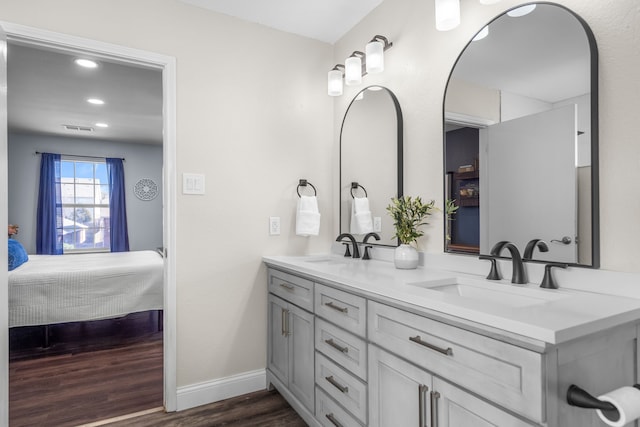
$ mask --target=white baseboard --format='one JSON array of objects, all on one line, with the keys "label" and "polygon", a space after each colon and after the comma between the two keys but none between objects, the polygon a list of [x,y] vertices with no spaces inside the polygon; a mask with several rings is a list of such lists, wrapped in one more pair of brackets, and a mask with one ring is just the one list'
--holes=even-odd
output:
[{"label": "white baseboard", "polygon": [[180,387],[178,387],[177,394],[177,410],[179,411],[245,394],[252,392],[266,389],[266,373],[264,368],[256,371],[247,372],[240,374],[207,382]]}]

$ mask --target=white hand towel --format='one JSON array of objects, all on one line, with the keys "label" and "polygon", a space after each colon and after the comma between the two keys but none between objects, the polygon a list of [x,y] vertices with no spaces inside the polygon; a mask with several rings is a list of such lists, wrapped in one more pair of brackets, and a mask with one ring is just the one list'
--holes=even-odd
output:
[{"label": "white hand towel", "polygon": [[306,196],[302,195],[298,201],[296,215],[296,234],[302,236],[316,236],[319,234],[320,222],[320,216],[316,196]]},{"label": "white hand towel", "polygon": [[351,227],[351,234],[365,234],[373,231],[373,223],[371,211],[370,211],[368,198],[362,198],[354,197],[352,204]]}]

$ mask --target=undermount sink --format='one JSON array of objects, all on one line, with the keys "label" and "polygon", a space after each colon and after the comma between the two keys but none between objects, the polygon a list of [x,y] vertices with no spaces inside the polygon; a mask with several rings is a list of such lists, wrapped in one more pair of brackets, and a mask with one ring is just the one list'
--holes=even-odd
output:
[{"label": "undermount sink", "polygon": [[495,283],[469,279],[464,279],[456,277],[433,280],[420,282],[408,283],[408,285],[421,287],[430,290],[457,297],[512,307],[522,307],[547,303],[565,298],[569,295],[556,291],[544,290],[537,288],[533,288],[510,285],[502,283]]}]

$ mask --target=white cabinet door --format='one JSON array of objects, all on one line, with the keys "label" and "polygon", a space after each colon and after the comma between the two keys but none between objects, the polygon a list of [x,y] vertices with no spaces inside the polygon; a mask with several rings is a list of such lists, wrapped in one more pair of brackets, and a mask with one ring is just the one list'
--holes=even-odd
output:
[{"label": "white cabinet door", "polygon": [[288,319],[288,303],[270,294],[268,300],[268,360],[268,367],[273,374],[284,384],[288,384],[289,376],[289,361],[288,338],[286,334],[286,323]]},{"label": "white cabinet door", "polygon": [[294,395],[299,398],[302,403],[313,412],[315,399],[314,392],[314,315],[291,304],[288,305],[288,319],[285,323],[288,336],[289,366],[289,388]]},{"label": "white cabinet door", "polygon": [[369,345],[369,422],[371,427],[392,427],[407,426],[428,427],[431,414],[429,406],[429,398],[431,390],[432,375],[375,346]]},{"label": "white cabinet door", "polygon": [[430,395],[430,406],[436,420],[430,427],[461,427],[465,426],[482,427],[530,427],[534,425],[525,422],[480,399],[434,376],[433,381],[433,391]]}]

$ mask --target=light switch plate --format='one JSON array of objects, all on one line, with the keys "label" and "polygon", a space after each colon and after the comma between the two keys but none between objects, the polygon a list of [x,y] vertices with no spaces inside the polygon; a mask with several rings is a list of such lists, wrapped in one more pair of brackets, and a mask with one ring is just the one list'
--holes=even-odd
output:
[{"label": "light switch plate", "polygon": [[183,173],[183,188],[182,190],[183,194],[200,195],[205,195],[205,177],[203,174]]},{"label": "light switch plate", "polygon": [[280,217],[270,217],[269,220],[269,234],[272,235],[280,235],[281,228]]}]

